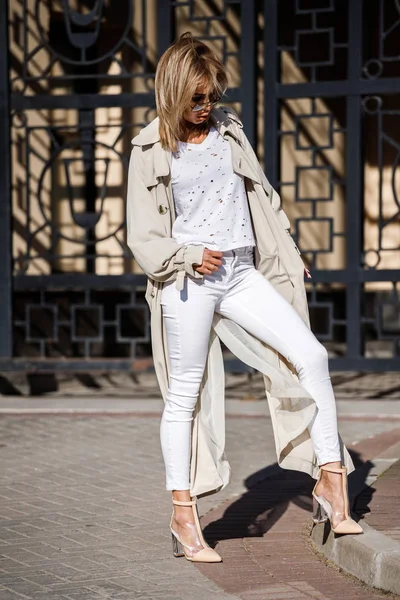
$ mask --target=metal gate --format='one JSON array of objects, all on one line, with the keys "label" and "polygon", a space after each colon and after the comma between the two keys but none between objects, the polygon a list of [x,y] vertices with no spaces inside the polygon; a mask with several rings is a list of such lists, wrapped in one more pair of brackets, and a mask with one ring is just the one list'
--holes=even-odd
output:
[{"label": "metal gate", "polygon": [[189,30],[214,48],[227,66],[231,83],[225,100],[241,113],[246,134],[256,149],[266,173],[280,193],[292,223],[292,233],[314,278],[306,282],[313,330],[330,351],[332,370],[398,370],[400,366],[400,167],[400,4],[398,0],[140,0],[9,0],[0,4],[1,61],[0,74],[1,159],[0,164],[0,288],[3,308],[0,313],[0,370],[72,371],[140,369],[150,367],[149,316],[144,297],[145,277],[137,270],[125,242],[124,217],[126,174],[131,138],[155,116],[154,73],[158,58],[179,33]]}]

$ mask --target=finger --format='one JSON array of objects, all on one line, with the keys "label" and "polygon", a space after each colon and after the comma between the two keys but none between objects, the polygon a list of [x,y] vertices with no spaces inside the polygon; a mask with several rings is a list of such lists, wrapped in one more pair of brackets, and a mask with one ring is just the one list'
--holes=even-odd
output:
[{"label": "finger", "polygon": [[204,265],[203,265],[197,269],[195,270],[201,274],[210,274],[213,272],[209,269]]},{"label": "finger", "polygon": [[222,265],[222,260],[215,258],[209,257],[207,262],[210,264],[220,266]]},{"label": "finger", "polygon": [[213,263],[210,261],[206,263],[207,268],[211,269],[213,271],[218,270],[219,266],[218,265]]},{"label": "finger", "polygon": [[212,257],[220,259],[221,258],[222,258],[223,253],[220,251],[205,249],[205,257],[206,255],[208,259]]},{"label": "finger", "polygon": [[207,272],[209,274],[213,272],[213,270],[212,266],[207,264],[208,265],[203,265],[203,269],[204,273]]}]

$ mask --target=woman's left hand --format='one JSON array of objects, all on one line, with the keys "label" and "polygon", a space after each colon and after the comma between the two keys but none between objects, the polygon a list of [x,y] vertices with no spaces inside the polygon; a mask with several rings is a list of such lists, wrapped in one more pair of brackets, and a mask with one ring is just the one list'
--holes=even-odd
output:
[{"label": "woman's left hand", "polygon": [[312,278],[310,271],[305,267],[304,269],[305,275],[306,273],[307,278]]}]

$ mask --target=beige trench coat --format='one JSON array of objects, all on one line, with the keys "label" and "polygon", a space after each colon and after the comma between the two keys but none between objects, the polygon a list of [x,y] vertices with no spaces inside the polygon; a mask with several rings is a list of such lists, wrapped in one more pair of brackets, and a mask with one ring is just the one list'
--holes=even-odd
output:
[{"label": "beige trench coat", "polygon": [[[281,467],[306,472],[316,479],[319,469],[308,429],[317,411],[314,399],[300,384],[294,367],[277,352],[251,335],[230,319],[215,314],[209,344],[209,351],[193,422],[191,468],[191,494],[198,496],[219,491],[229,482],[230,469],[225,452],[224,368],[220,340],[240,359],[263,374],[275,441],[277,460]],[[127,202],[127,243],[138,263],[148,277],[146,296],[151,312],[151,329],[154,366],[164,401],[168,386],[168,352],[160,302],[160,296],[164,281],[176,280],[177,289],[182,289],[186,277],[202,277],[192,266],[202,262],[203,246],[178,244],[171,236],[175,214],[170,177],[171,153],[162,148],[159,139],[159,118],[157,117],[131,140],[133,146],[129,168]],[[230,143],[233,171],[244,177],[256,240],[255,266],[291,304],[305,322],[310,327],[307,301],[304,283],[304,263],[290,233],[290,222],[282,209],[280,197],[269,183],[244,132],[242,123],[236,112],[227,107],[213,108],[210,118],[213,124]],[[341,439],[342,461],[350,473],[355,467]]]}]

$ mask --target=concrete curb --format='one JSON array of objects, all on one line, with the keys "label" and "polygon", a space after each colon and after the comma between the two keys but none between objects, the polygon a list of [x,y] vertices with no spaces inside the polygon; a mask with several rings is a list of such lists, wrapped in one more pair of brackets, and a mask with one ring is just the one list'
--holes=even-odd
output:
[{"label": "concrete curb", "polygon": [[[311,532],[311,539],[316,549],[331,561],[348,573],[356,577],[368,585],[382,590],[400,595],[400,543],[377,531],[364,522],[360,522],[365,534],[351,536],[347,535],[338,537],[331,531],[328,523],[314,526]],[[367,479],[367,486],[373,485],[376,479],[398,460],[400,446],[396,443],[392,448],[384,452],[385,457],[396,454],[396,458],[383,458],[378,457],[373,461],[374,467],[374,474]],[[352,497],[359,494],[365,486],[353,491]]]},{"label": "concrete curb", "polygon": [[370,586],[400,595],[400,544],[373,529],[365,523],[362,523],[364,534],[357,536],[344,536],[336,538],[330,531],[326,539],[324,526],[317,526],[313,528],[311,535],[312,540],[316,547],[326,557],[344,570]]}]

